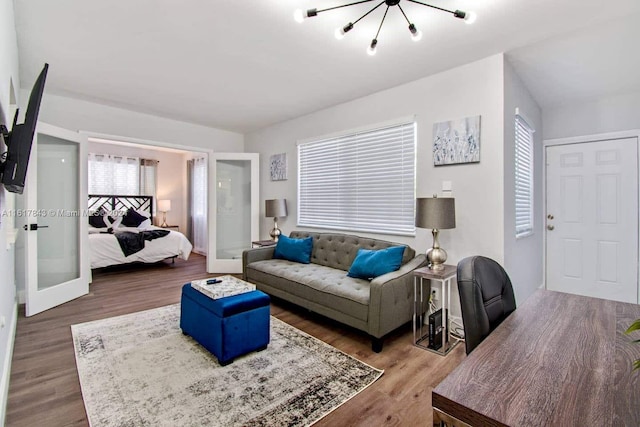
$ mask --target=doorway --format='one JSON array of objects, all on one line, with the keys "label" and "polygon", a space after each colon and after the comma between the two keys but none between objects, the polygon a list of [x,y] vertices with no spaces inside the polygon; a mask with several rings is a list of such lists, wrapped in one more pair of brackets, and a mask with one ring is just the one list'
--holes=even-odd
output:
[{"label": "doorway", "polygon": [[546,169],[546,208],[545,229],[546,251],[546,289],[638,304],[638,136],[603,138],[591,138],[549,141],[545,147]]}]

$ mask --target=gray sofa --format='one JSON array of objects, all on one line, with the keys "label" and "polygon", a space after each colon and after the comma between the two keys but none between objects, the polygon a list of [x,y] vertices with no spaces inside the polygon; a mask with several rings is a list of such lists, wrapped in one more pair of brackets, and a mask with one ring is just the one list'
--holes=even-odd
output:
[{"label": "gray sofa", "polygon": [[401,269],[377,277],[370,281],[348,277],[347,273],[359,248],[378,249],[401,245],[397,243],[345,234],[293,231],[289,237],[296,238],[314,237],[310,264],[303,264],[281,259],[273,259],[275,246],[252,249],[243,252],[243,276],[246,281],[256,284],[257,289],[368,333],[372,338],[372,350],[378,352],[382,350],[383,336],[412,319],[414,299],[412,270],[426,265],[426,256],[422,254],[416,256],[415,250],[407,246],[404,251]]}]

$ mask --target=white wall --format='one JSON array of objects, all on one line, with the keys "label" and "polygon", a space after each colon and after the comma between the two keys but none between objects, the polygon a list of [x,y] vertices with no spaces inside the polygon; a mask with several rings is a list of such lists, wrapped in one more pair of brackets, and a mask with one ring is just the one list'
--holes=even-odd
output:
[{"label": "white wall", "polygon": [[544,132],[543,139],[550,139],[603,133],[635,129],[640,129],[640,92],[635,92],[584,102],[578,102],[551,108],[545,108],[543,112]]},{"label": "white wall", "polygon": [[[1,214],[7,209],[13,206],[14,196],[8,193],[0,185],[0,425],[4,425],[6,410],[10,370],[17,315],[14,263],[14,250],[13,245],[8,245],[7,234],[13,232],[13,223]],[[14,19],[13,0],[0,0],[0,123],[11,125],[12,117],[9,117],[9,106],[11,102],[13,86],[15,96],[19,87],[18,52]],[[0,151],[4,152],[6,147],[2,146]],[[1,319],[5,319],[2,326]]]},{"label": "white wall", "polygon": [[[158,150],[148,148],[102,143],[90,141],[88,147],[91,153],[107,154],[137,157],[159,161],[157,191],[158,199],[168,199],[172,201],[171,211],[167,212],[167,223],[171,225],[178,225],[181,232],[186,233],[187,213],[187,196],[186,189],[187,171],[186,164],[192,153],[181,153]],[[162,213],[157,212],[156,224],[160,224],[162,220]]]},{"label": "white wall", "polygon": [[[483,254],[504,263],[503,220],[503,55],[496,55],[491,57],[305,116],[275,125],[247,135],[245,139],[246,151],[261,153],[261,238],[267,238],[273,219],[264,218],[264,199],[287,198],[289,217],[279,219],[279,227],[287,234],[296,228],[297,208],[297,160],[296,141],[375,124],[414,114],[417,125],[417,197],[426,197],[441,192],[442,181],[451,181],[456,202],[456,228],[440,232],[440,244],[450,254],[447,263],[455,264],[464,257],[476,254]],[[481,114],[481,146],[480,163],[472,164],[434,167],[432,155],[432,129],[434,123]],[[405,243],[422,253],[433,243],[430,230],[418,229],[416,237],[370,235],[373,237]],[[289,180],[272,182],[269,177],[269,155],[286,152],[288,158]],[[460,309],[453,308],[454,313]]]},{"label": "white wall", "polygon": [[[221,152],[244,152],[244,138],[242,134],[159,117],[135,112],[90,102],[50,94],[45,91],[39,117],[40,121],[71,130],[118,136],[168,144],[178,147],[195,147],[214,150]],[[55,78],[55,65],[49,68],[48,78]],[[23,99],[28,99],[28,91],[23,91],[22,95]]]},{"label": "white wall", "polygon": [[[505,61],[504,74],[504,254],[504,266],[509,275],[513,285],[518,306],[539,287],[543,284],[543,243],[544,223],[542,183],[542,137],[543,133],[541,111],[531,95],[508,61]],[[535,130],[534,137],[534,227],[533,234],[519,239],[515,239],[515,178],[514,174],[515,150],[515,111],[516,107],[525,116]]]}]

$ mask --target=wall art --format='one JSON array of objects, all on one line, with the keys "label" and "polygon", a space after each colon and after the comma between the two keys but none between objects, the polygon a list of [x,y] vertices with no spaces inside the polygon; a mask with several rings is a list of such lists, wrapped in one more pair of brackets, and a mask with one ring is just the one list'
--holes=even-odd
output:
[{"label": "wall art", "polygon": [[287,180],[287,158],[286,153],[281,153],[270,156],[270,176],[272,181],[276,181]]},{"label": "wall art", "polygon": [[480,115],[477,116],[437,123],[433,125],[433,157],[435,166],[455,164],[476,163],[480,161]]}]

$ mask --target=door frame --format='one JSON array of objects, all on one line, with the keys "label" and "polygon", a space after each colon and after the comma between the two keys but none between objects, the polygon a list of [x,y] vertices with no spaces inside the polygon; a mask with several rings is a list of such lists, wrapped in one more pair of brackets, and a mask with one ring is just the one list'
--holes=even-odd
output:
[{"label": "door frame", "polygon": [[[640,129],[586,135],[543,140],[543,151],[542,155],[543,165],[542,189],[543,193],[542,203],[543,203],[542,217],[543,231],[543,276],[545,289],[548,289],[547,284],[547,239],[546,228],[547,202],[547,147],[565,145],[596,142],[615,139],[636,138],[636,143],[638,147],[637,171],[638,187],[640,194]],[[636,303],[640,304],[640,261],[636,273],[636,284],[638,288],[638,300]],[[635,241],[640,255],[640,227]],[[640,209],[637,216],[640,218]]]},{"label": "door frame", "polygon": [[[114,143],[148,146],[152,149],[155,147],[160,148],[174,149],[178,151],[204,153],[207,157],[207,171],[208,175],[207,182],[208,187],[207,191],[210,192],[215,179],[210,178],[213,176],[211,171],[215,164],[213,159],[213,155],[216,151],[210,148],[198,147],[199,146],[185,145],[157,140],[152,140],[108,134],[96,132],[79,130],[79,133],[86,135],[88,140],[105,140],[99,142]],[[211,197],[208,197],[207,204],[207,218],[209,218],[210,212],[214,211],[215,207]],[[208,252],[205,256],[205,263],[207,263],[211,249],[211,244],[209,243],[213,237],[210,230],[208,232]]]}]

